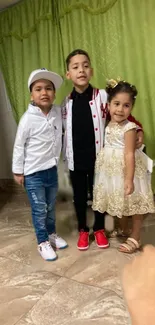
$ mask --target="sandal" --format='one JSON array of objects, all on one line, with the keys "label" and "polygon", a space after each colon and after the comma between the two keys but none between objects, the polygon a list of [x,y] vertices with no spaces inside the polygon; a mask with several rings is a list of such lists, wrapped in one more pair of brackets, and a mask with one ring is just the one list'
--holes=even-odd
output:
[{"label": "sandal", "polygon": [[125,242],[126,243],[121,244],[118,249],[120,252],[130,254],[134,253],[138,250],[140,249],[140,242],[138,242],[133,238],[129,237]]}]

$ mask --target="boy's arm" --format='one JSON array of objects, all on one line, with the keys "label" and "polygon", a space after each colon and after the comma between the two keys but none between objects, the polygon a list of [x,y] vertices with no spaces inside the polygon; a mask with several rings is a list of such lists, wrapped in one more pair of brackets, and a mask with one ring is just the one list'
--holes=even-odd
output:
[{"label": "boy's arm", "polygon": [[66,129],[66,124],[67,112],[66,103],[67,99],[65,98],[62,103],[61,106],[62,123],[62,158],[65,163],[66,163],[67,159],[66,158],[66,131],[65,133]]},{"label": "boy's arm", "polygon": [[136,143],[136,147],[137,149],[141,148],[144,142],[144,133],[143,129],[142,124],[138,121],[130,114],[130,117],[129,115],[128,119],[130,122],[134,122],[137,126],[136,130],[137,132]]},{"label": "boy's arm", "polygon": [[64,134],[66,127],[66,119],[67,115],[66,102],[66,97],[61,104],[61,110],[62,120],[63,134]]},{"label": "boy's arm", "polygon": [[18,126],[17,131],[14,146],[13,151],[12,166],[12,170],[13,174],[22,175],[23,175],[24,171],[24,149],[27,137],[27,130],[23,123],[21,121]]},{"label": "boy's arm", "polygon": [[131,113],[128,118],[128,119],[130,122],[134,122],[137,126],[137,132],[142,131],[143,133],[143,129],[142,124],[133,117]]}]

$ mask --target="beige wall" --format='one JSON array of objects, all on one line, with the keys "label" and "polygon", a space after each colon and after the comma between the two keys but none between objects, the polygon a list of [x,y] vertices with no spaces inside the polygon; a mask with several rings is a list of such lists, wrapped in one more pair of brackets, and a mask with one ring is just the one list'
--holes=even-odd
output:
[{"label": "beige wall", "polygon": [[6,92],[5,86],[2,74],[0,73],[0,179],[5,179],[12,178],[11,166],[12,158],[12,150],[17,127],[16,124],[15,120],[14,120],[11,108]]}]

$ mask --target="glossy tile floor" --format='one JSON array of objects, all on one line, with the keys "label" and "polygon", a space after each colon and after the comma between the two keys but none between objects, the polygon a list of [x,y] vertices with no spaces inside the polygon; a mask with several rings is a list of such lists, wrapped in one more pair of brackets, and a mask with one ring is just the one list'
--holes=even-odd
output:
[{"label": "glossy tile floor", "polygon": [[[112,239],[110,248],[106,250],[102,250],[97,248],[92,235],[90,249],[85,252],[79,252],[76,247],[77,238],[76,223],[72,202],[57,202],[57,227],[58,233],[68,241],[69,247],[62,251],[58,251],[58,260],[54,262],[46,262],[42,260],[37,251],[35,238],[31,222],[31,214],[29,205],[25,193],[20,190],[15,194],[8,188],[2,188],[0,191],[0,325],[93,325],[127,325],[131,323],[124,302],[120,279],[121,271],[124,265],[133,256],[123,255],[116,250],[119,243],[116,239]],[[148,216],[144,224],[142,232],[143,243],[150,243],[155,244],[155,216]],[[92,225],[93,220],[91,210],[88,210],[89,224]]]}]

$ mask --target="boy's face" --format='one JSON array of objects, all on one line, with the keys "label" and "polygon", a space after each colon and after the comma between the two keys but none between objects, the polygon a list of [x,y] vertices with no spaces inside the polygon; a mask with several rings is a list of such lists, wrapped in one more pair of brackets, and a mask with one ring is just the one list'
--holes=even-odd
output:
[{"label": "boy's face", "polygon": [[90,62],[87,57],[87,56],[81,54],[77,54],[70,59],[70,61],[67,73],[66,74],[67,79],[73,80],[72,81],[75,87],[82,89],[86,87],[88,85],[91,78],[93,74],[93,70],[92,70]]},{"label": "boy's face", "polygon": [[48,80],[42,79],[41,79],[33,83],[31,94],[31,100],[34,101],[35,104],[43,110],[45,109],[49,109],[53,103],[53,102],[55,98],[55,91],[52,82]]}]

